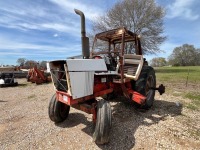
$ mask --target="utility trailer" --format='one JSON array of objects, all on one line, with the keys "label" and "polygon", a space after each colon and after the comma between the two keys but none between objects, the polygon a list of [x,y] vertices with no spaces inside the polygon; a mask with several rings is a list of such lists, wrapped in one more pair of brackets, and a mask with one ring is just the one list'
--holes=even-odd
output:
[{"label": "utility trailer", "polygon": [[45,75],[45,71],[43,70],[38,69],[36,65],[35,67],[34,67],[31,69],[29,69],[26,79],[27,79],[27,83],[28,82],[36,83],[37,85],[39,84],[51,82],[51,79],[47,73]]},{"label": "utility trailer", "polygon": [[[137,104],[138,107],[145,109],[149,109],[153,104],[155,94],[155,90],[158,90],[160,94],[164,94],[165,88],[162,84],[156,89],[156,78],[154,69],[148,65],[147,61],[143,58],[140,40],[139,36],[123,27],[100,33],[95,36],[91,52],[89,50],[89,39],[85,34],[85,18],[83,13],[79,10],[75,9],[76,13],[81,16],[82,51],[83,59],[74,59],[58,60],[49,62],[50,71],[53,83],[55,89],[55,93],[51,99],[49,105],[49,116],[52,121],[56,123],[64,121],[68,116],[71,107],[81,110],[89,114],[92,114],[93,122],[95,125],[93,136],[93,140],[98,144],[104,144],[109,142],[109,136],[112,123],[112,116],[111,107],[109,103],[110,98],[114,95],[126,97],[127,100]],[[126,51],[128,46],[134,49],[135,54],[127,54]]]}]

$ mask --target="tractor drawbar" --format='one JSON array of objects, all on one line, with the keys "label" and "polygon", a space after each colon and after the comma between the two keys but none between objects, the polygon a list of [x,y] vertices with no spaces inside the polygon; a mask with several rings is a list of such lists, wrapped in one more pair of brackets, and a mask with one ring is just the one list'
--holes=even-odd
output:
[{"label": "tractor drawbar", "polygon": [[165,85],[164,87],[162,83],[158,88],[153,88],[153,87],[150,89],[157,90],[158,90],[158,91],[161,96],[164,92],[165,94]]}]

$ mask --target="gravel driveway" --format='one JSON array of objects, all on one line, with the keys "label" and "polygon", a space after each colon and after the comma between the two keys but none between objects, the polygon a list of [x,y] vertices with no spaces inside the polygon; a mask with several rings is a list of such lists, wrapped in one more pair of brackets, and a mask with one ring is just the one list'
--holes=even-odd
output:
[{"label": "gravel driveway", "polygon": [[[48,104],[51,97],[54,93],[54,90],[52,84],[37,85],[25,82],[25,79],[19,79],[20,86],[16,87],[0,88],[0,150],[9,149],[7,150],[16,149],[59,149],[92,149],[90,150],[99,149],[115,149],[124,150],[135,149],[198,149],[200,146],[200,113],[186,108],[180,103],[184,100],[178,97],[174,97],[166,94],[162,96],[156,95],[156,100],[153,107],[148,111],[137,110],[128,103],[123,103],[116,100],[111,100],[113,118],[110,142],[106,145],[100,146],[95,144],[92,140],[93,127],[92,124],[92,116],[72,108],[69,115],[68,119],[59,124],[54,124],[48,117]],[[185,102],[190,100],[184,99]]]}]

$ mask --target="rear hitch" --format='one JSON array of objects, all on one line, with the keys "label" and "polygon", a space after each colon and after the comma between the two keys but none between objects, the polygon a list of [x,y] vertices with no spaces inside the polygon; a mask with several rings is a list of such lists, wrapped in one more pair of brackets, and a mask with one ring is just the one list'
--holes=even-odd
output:
[{"label": "rear hitch", "polygon": [[164,92],[165,94],[165,85],[164,87],[162,83],[158,88],[153,88],[153,87],[150,89],[157,90],[158,90],[158,91],[161,96]]}]

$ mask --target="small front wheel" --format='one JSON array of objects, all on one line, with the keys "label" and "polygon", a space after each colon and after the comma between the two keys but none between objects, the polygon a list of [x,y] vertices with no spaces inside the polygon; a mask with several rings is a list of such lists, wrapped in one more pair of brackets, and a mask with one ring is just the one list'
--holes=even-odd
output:
[{"label": "small front wheel", "polygon": [[102,100],[98,101],[97,106],[97,118],[96,123],[95,130],[93,134],[93,140],[98,144],[104,144],[109,142],[109,136],[112,124],[112,117],[110,104],[105,100],[104,99],[100,99]]},{"label": "small front wheel", "polygon": [[51,99],[49,105],[48,111],[49,115],[49,117],[53,122],[58,123],[64,121],[68,116],[70,110],[70,106],[67,105],[61,102],[56,99],[56,94],[54,94]]}]

